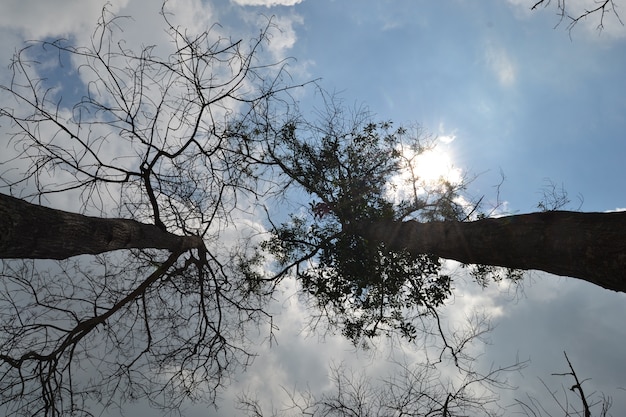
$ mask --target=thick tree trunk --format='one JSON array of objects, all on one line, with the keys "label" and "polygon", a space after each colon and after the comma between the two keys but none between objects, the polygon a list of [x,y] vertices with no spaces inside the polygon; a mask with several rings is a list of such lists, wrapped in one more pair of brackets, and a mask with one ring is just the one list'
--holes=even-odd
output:
[{"label": "thick tree trunk", "polygon": [[202,247],[203,243],[201,237],[189,236],[179,236],[165,231],[154,225],[142,223],[128,219],[91,217],[35,205],[14,197],[0,194],[0,258],[53,259],[63,259],[82,254],[97,254],[120,249],[143,248],[165,249],[176,251]]},{"label": "thick tree trunk", "polygon": [[483,264],[527,270],[540,270],[559,275],[579,278],[614,291],[626,292],[626,212],[604,213],[587,213],[560,211],[552,211],[465,222],[436,222],[422,223],[414,221],[379,221],[361,228],[360,233],[368,239],[382,242],[393,250],[405,249],[413,253],[427,253],[468,264]]}]

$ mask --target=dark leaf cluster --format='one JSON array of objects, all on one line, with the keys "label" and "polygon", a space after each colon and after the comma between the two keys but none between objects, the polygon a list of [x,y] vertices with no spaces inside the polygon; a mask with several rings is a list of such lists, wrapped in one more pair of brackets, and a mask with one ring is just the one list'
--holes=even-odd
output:
[{"label": "dark leaf cluster", "polygon": [[288,176],[314,198],[306,214],[292,215],[288,221],[273,227],[273,236],[264,245],[264,249],[272,255],[280,267],[280,275],[293,269],[305,296],[312,300],[332,328],[337,328],[355,344],[365,338],[398,333],[409,339],[417,338],[418,331],[414,324],[416,318],[432,314],[432,310],[442,305],[451,293],[451,278],[441,273],[441,263],[437,257],[426,255],[417,256],[388,249],[382,243],[369,241],[358,231],[370,222],[383,219],[400,219],[425,204],[417,199],[395,202],[390,198],[389,181],[402,170],[402,148],[409,146],[414,150],[424,150],[417,137],[408,135],[405,128],[394,129],[390,122],[374,123],[362,119],[352,120],[348,127],[339,112],[330,112],[331,116],[323,123],[300,130],[297,123],[287,124],[281,131],[281,149],[273,149],[271,154]]}]

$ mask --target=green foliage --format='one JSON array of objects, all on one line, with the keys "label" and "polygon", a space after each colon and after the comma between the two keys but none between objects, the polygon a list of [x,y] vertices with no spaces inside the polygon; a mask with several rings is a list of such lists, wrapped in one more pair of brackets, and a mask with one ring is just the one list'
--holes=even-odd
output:
[{"label": "green foliage", "polygon": [[[426,205],[417,198],[398,202],[389,197],[389,180],[402,169],[402,148],[408,146],[417,151],[426,149],[419,141],[419,136],[410,136],[404,128],[394,129],[391,123],[354,122],[348,130],[333,118],[324,126],[308,126],[302,130],[310,136],[302,137],[296,123],[287,124],[280,132],[279,147],[272,149],[271,155],[284,173],[313,197],[308,213],[290,216],[289,220],[273,228],[271,238],[261,246],[275,258],[282,275],[294,270],[304,294],[315,303],[331,326],[335,327],[356,344],[364,338],[398,333],[409,339],[417,337],[419,332],[414,324],[416,318],[433,313],[451,295],[451,279],[440,273],[441,265],[438,258],[427,255],[415,256],[408,253],[391,251],[378,242],[368,242],[358,231],[372,221],[383,219],[401,219]],[[452,187],[442,187],[443,198],[452,201],[454,195]]]},{"label": "green foliage", "polygon": [[386,183],[390,176],[398,172],[399,152],[397,146],[402,129],[393,131],[391,122],[367,123],[363,126],[359,124],[346,133],[336,131],[334,126],[328,127],[326,132],[323,128],[306,126],[313,134],[309,137],[304,139],[298,136],[296,123],[289,123],[282,129],[280,141],[283,147],[278,154],[273,155],[280,163],[282,169],[290,178],[300,184],[307,192],[320,198],[322,202],[331,206],[337,219],[344,224],[374,217],[390,217],[394,215],[392,206],[383,196]]},{"label": "green foliage", "polygon": [[[363,338],[396,332],[410,339],[417,337],[417,331],[412,322],[416,317],[429,314],[433,308],[442,305],[451,293],[451,281],[448,276],[440,274],[440,263],[438,258],[426,255],[415,257],[406,252],[390,251],[382,245],[369,242],[357,234],[343,231],[333,232],[333,226],[323,227],[307,223],[303,217],[292,217],[292,221],[284,224],[274,230],[274,236],[263,245],[264,249],[273,255],[282,267],[296,266],[296,275],[305,294],[313,298],[318,308],[326,314],[329,324],[340,329],[342,333],[356,344]],[[300,267],[306,259],[307,267]]]},{"label": "green foliage", "polygon": [[415,339],[417,331],[412,322],[416,317],[429,313],[429,309],[441,305],[450,293],[450,278],[438,274],[440,266],[438,259],[426,256],[414,257],[406,253],[399,253],[386,250],[383,246],[372,247],[357,236],[347,234],[326,245],[320,256],[318,265],[307,269],[299,274],[303,289],[315,298],[319,307],[328,312],[331,323],[340,327],[343,334],[355,343],[363,337],[374,337],[381,333],[389,335],[392,331],[399,331],[401,335],[410,339]]},{"label": "green foliage", "polygon": [[497,266],[476,264],[477,265],[463,265],[469,268],[469,274],[476,282],[484,288],[486,288],[492,281],[498,283],[504,281],[519,282],[523,279],[525,270],[506,268]]}]

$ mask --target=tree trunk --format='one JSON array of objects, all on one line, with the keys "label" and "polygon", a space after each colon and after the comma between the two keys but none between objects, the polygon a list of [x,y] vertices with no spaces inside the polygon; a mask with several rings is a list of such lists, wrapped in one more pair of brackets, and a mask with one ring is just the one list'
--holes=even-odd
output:
[{"label": "tree trunk", "polygon": [[486,219],[470,222],[436,222],[422,223],[415,221],[380,221],[360,227],[359,231],[365,238],[382,242],[393,250],[405,249],[412,253],[427,253],[468,264],[482,264],[526,270],[540,270],[562,276],[575,277],[614,291],[626,292],[626,212],[602,213],[587,213],[560,211],[545,212]]},{"label": "tree trunk", "polygon": [[96,254],[121,249],[142,248],[165,249],[176,251],[203,247],[202,238],[194,236],[178,236],[163,230],[154,225],[141,223],[130,219],[92,217],[53,209],[29,203],[17,198],[0,194],[0,258],[53,259],[63,259],[82,254]]}]

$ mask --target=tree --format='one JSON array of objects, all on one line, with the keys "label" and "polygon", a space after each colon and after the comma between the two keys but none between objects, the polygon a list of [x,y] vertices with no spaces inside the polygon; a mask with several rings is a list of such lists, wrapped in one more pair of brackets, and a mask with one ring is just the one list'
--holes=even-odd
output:
[{"label": "tree", "polygon": [[[3,126],[11,130],[2,153],[2,193],[0,197],[0,254],[4,259],[0,268],[0,404],[5,413],[24,415],[91,415],[90,407],[95,401],[106,407],[145,397],[155,406],[176,410],[184,399],[212,401],[232,371],[247,365],[254,355],[246,331],[265,326],[271,338],[271,317],[263,310],[271,294],[271,284],[249,281],[243,258],[246,248],[227,238],[229,226],[269,190],[256,169],[253,156],[259,145],[235,132],[241,124],[263,130],[277,107],[288,108],[290,84],[285,62],[266,61],[262,52],[273,30],[271,21],[249,42],[222,36],[220,27],[197,31],[176,27],[165,3],[161,11],[169,43],[135,48],[122,40],[123,17],[114,16],[104,9],[90,46],[82,47],[65,40],[33,42],[17,52],[12,63],[12,84],[1,87],[4,106],[0,111]],[[74,213],[41,206],[61,195],[76,209]],[[64,71],[62,77],[47,69],[51,60]],[[59,259],[56,263],[28,258]]]},{"label": "tree", "polygon": [[365,114],[358,114],[352,122],[346,120],[343,110],[332,105],[324,111],[327,118],[317,124],[294,120],[274,134],[280,140],[266,143],[266,156],[272,164],[278,165],[282,173],[312,196],[308,216],[301,213],[292,215],[288,221],[272,227],[273,237],[263,244],[263,249],[278,262],[277,278],[294,270],[305,294],[315,300],[315,308],[331,327],[339,327],[343,334],[355,343],[383,334],[390,335],[397,332],[412,340],[420,334],[415,323],[426,317],[437,316],[437,307],[441,306],[451,293],[451,278],[440,272],[441,266],[439,258],[426,254],[415,255],[405,251],[391,250],[386,245],[364,239],[358,231],[361,223],[373,219],[390,219],[422,209],[426,217],[436,218],[460,215],[460,206],[454,200],[456,185],[447,184],[420,199],[393,204],[385,195],[390,177],[400,171],[402,162],[407,163],[398,147],[402,146],[416,155],[428,147],[404,129],[395,130],[391,123],[370,123]]},{"label": "tree", "polygon": [[[438,310],[453,293],[453,279],[441,268],[443,259],[456,260],[469,267],[473,276],[483,285],[492,278],[520,280],[524,271],[535,269],[584,280],[611,290],[626,292],[626,213],[586,213],[554,211],[489,218],[480,212],[479,201],[472,202],[461,196],[465,184],[442,179],[434,184],[426,184],[418,178],[414,165],[417,157],[432,146],[432,140],[419,129],[394,128],[390,122],[374,123],[365,112],[350,117],[331,101],[322,121],[312,125],[304,121],[292,121],[276,133],[280,145],[265,151],[297,188],[309,194],[310,205],[307,211],[300,210],[287,221],[273,226],[273,237],[263,245],[286,274],[293,269],[305,292],[321,311],[321,316],[355,342],[374,336],[399,332],[410,340],[433,331],[423,320],[430,317],[440,324]],[[437,324],[434,330],[446,341],[445,329]]]},{"label": "tree", "polygon": [[[245,367],[254,356],[247,330],[266,326],[269,339],[273,338],[272,318],[264,309],[276,286],[287,273],[266,274],[261,254],[248,249],[256,243],[252,238],[231,249],[225,245],[231,226],[271,192],[284,189],[273,173],[287,169],[289,161],[278,158],[282,148],[292,148],[290,88],[285,62],[264,62],[261,52],[272,31],[271,21],[250,44],[221,36],[218,27],[196,33],[174,26],[164,4],[162,12],[171,47],[160,45],[133,49],[120,39],[124,20],[104,10],[90,47],[77,47],[64,40],[31,43],[14,56],[12,84],[0,87],[11,107],[0,108],[0,117],[10,125],[7,153],[3,153],[2,190],[0,194],[1,267],[0,314],[0,403],[8,413],[23,415],[90,415],[93,401],[109,407],[144,398],[155,406],[176,411],[184,399],[213,401],[232,371]],[[328,263],[360,248],[383,264],[367,263],[370,268],[382,267],[388,277],[375,291],[360,292],[354,316],[388,302],[392,315],[376,314],[341,323],[351,339],[375,337],[381,329],[414,338],[418,334],[410,318],[395,326],[403,310],[417,306],[416,320],[433,315],[443,339],[439,354],[449,353],[460,370],[469,371],[456,336],[446,340],[436,309],[449,293],[450,279],[437,275],[439,260],[429,256],[419,258],[371,248],[348,236],[325,247]],[[321,221],[340,211],[347,226],[366,216],[391,213],[392,206],[383,199],[368,199],[380,186],[366,177],[356,183],[351,176],[335,179],[347,187],[344,201],[359,202],[359,207],[333,205],[330,195],[315,207]],[[373,148],[376,130],[391,127],[372,125],[350,157],[353,169],[373,160],[372,172],[393,172],[396,164],[371,152],[385,151],[384,147]],[[304,290],[327,298],[340,310],[345,286],[353,286],[336,274],[337,284],[322,275],[310,274]],[[81,79],[84,90],[70,94],[77,102],[66,107],[62,79],[49,79],[42,74],[51,58]],[[433,217],[458,210],[454,203],[441,198],[430,206]],[[74,202],[75,213],[47,207],[58,194]],[[398,292],[406,274],[415,287],[399,302],[388,296]],[[361,274],[358,262],[347,263],[341,273],[353,278]],[[293,243],[287,236],[283,241],[268,241],[263,247],[277,255],[282,244]],[[481,327],[467,330],[473,338],[487,331]]]}]

